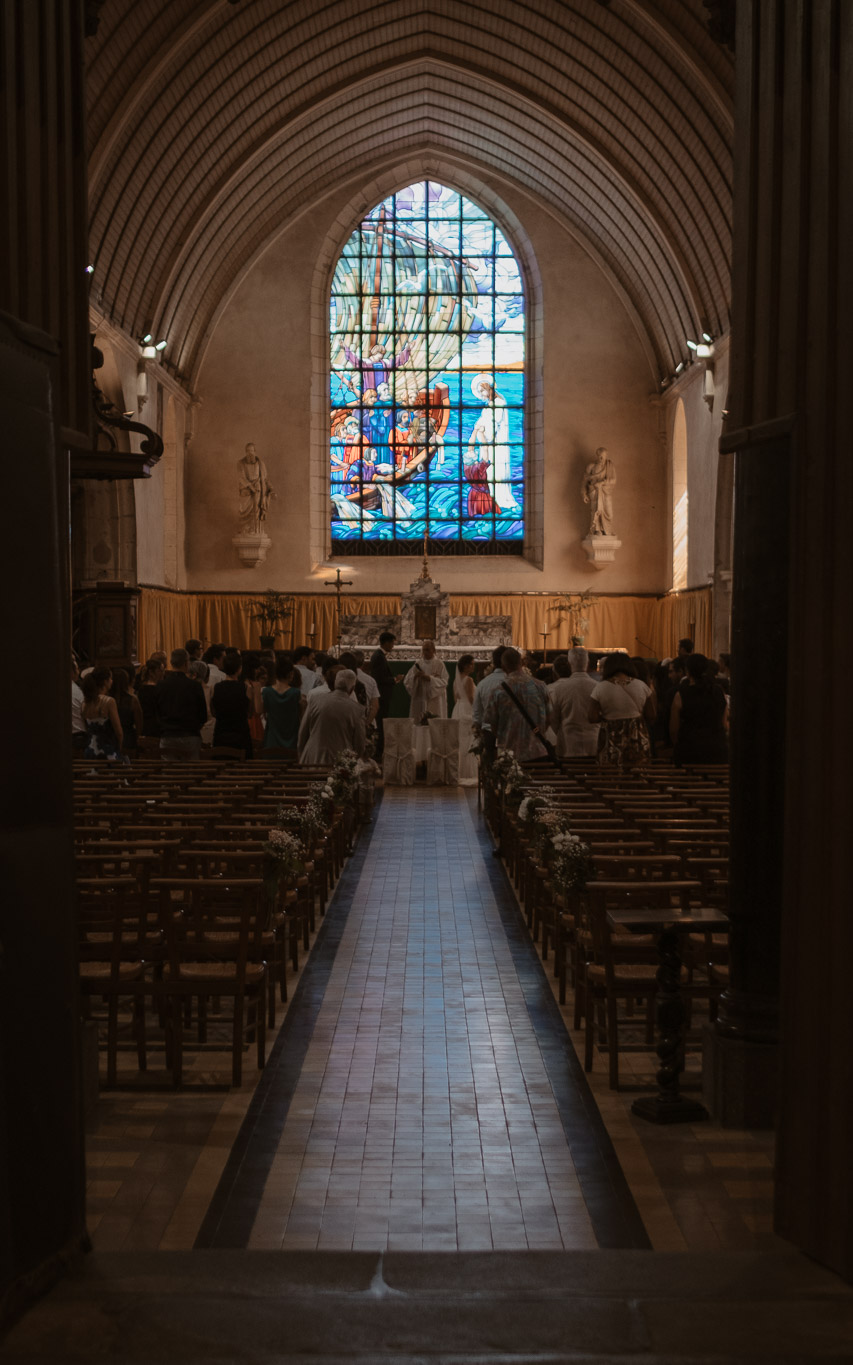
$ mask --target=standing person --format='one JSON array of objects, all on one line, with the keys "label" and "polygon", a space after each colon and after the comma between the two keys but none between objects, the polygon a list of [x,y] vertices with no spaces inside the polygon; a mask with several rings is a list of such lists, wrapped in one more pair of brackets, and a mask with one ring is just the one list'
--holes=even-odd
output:
[{"label": "standing person", "polygon": [[686,664],[686,660],[694,651],[694,641],[688,637],[680,639],[678,643],[677,655]]},{"label": "standing person", "polygon": [[262,688],[260,698],[266,720],[263,744],[263,749],[286,749],[296,751],[301,715],[307,705],[296,680],[297,670],[289,656],[276,662],[274,680]]},{"label": "standing person", "polygon": [[138,738],[144,731],[144,718],[140,703],[131,686],[128,673],[124,668],[118,667],[113,670],[113,693],[123,732],[123,740],[122,749],[124,753],[135,756],[137,751]]},{"label": "standing person", "polygon": [[218,643],[210,646],[204,654],[202,660],[209,667],[209,681],[211,688],[224,679],[225,675],[221,667],[226,653],[225,644]]},{"label": "standing person", "polygon": [[[588,674],[589,657],[586,650],[576,646],[567,653],[565,666],[569,669],[568,675],[559,676],[550,689],[552,723],[556,738],[556,748],[559,756],[569,757],[594,756],[597,752],[600,726],[589,720],[589,704],[597,683]],[[562,662],[558,658],[555,662],[555,672]]]},{"label": "standing person", "polygon": [[164,761],[198,760],[201,750],[201,731],[208,718],[207,704],[201,683],[188,675],[189,661],[185,649],[175,649],[170,656],[170,670],[157,686],[155,695],[157,714],[161,726],[160,753]]},{"label": "standing person", "polygon": [[502,659],[506,646],[500,645],[492,650],[492,671],[485,676],[475,688],[472,710],[472,727],[475,735],[480,735],[488,728],[484,721],[487,703],[493,691],[502,684],[506,677],[501,664]]},{"label": "standing person", "polygon": [[303,694],[306,698],[314,688],[322,685],[322,673],[318,671],[315,652],[310,646],[300,646],[293,652],[293,661],[299,670],[300,678],[300,687]]},{"label": "standing person", "polygon": [[71,658],[71,710],[72,754],[82,754],[88,746],[89,739],[86,723],[82,716],[81,710],[84,700],[84,694],[80,684],[80,675],[77,661],[72,653]]},{"label": "standing person", "polygon": [[332,692],[319,693],[305,711],[298,733],[299,762],[304,765],[332,765],[343,749],[349,749],[362,756],[365,740],[364,709],[351,695],[356,682],[356,675],[352,670],[342,669],[336,673]]},{"label": "standing person", "polygon": [[[501,659],[501,666],[505,675],[500,684],[492,689],[485,707],[484,726],[490,729],[495,738],[496,747],[510,750],[519,762],[531,761],[548,755],[541,741],[548,724],[549,700],[546,686],[525,672],[519,652],[512,648],[504,649]],[[508,690],[521,704],[529,719],[524,716]]]},{"label": "standing person", "polygon": [[82,680],[83,701],[80,713],[87,727],[88,741],[84,757],[126,763],[130,760],[120,752],[124,737],[116,703],[110,693],[112,686],[112,674],[110,668],[99,666],[92,669]]},{"label": "standing person", "polygon": [[411,697],[409,714],[416,724],[428,714],[440,718],[447,718],[447,690],[449,679],[445,664],[437,657],[434,643],[428,639],[422,644],[421,658],[416,661],[405,677],[404,684]]},{"label": "standing person", "polygon": [[214,684],[210,681],[211,675],[211,667],[202,660],[190,660],[188,667],[188,676],[198,681],[203,689],[207,711],[207,718],[200,735],[203,747],[212,745],[214,722],[211,710],[211,699]]},{"label": "standing person", "polygon": [[248,760],[253,757],[252,740],[249,725],[250,699],[245,686],[241,680],[242,662],[238,654],[227,654],[223,662],[224,680],[216,684],[212,691],[210,702],[210,710],[215,722],[212,737],[212,747],[226,747],[244,750]]},{"label": "standing person", "polygon": [[724,692],[709,671],[707,657],[698,653],[689,654],[686,662],[687,680],[674,697],[670,715],[670,736],[674,745],[673,760],[677,766],[696,763],[712,764],[728,762],[728,745],[725,727],[727,700]]},{"label": "standing person", "polygon": [[141,733],[145,738],[160,738],[162,731],[156,708],[156,686],[165,676],[165,663],[158,658],[150,658],[138,673],[137,688],[137,697],[143,716],[143,723]]},{"label": "standing person", "polygon": [[599,762],[603,765],[619,767],[637,767],[650,760],[650,741],[646,722],[653,723],[656,712],[654,695],[648,686],[636,677],[634,666],[626,653],[615,653],[607,656],[603,670],[603,681],[596,685],[591,695],[588,718],[591,723],[601,723],[599,742]]},{"label": "standing person", "polygon": [[363,666],[365,659],[364,651],[356,650],[353,654],[357,679],[364,687],[367,701],[366,721],[369,730],[378,715],[380,701],[380,696],[378,684],[369,673],[365,672]]},{"label": "standing person", "polygon": [[186,641],[184,647],[189,657],[190,662],[202,660],[203,645],[201,641],[192,637]]},{"label": "standing person", "polygon": [[389,716],[393,693],[397,680],[388,664],[388,659],[394,648],[397,639],[392,632],[386,631],[379,636],[379,646],[371,656],[370,671],[379,691],[379,706],[376,719],[377,733],[376,759],[380,762],[384,749],[384,741],[383,720]]},{"label": "standing person", "polygon": [[473,704],[475,692],[475,687],[473,678],[474,658],[472,654],[465,654],[458,660],[453,687],[454,705],[451,719],[458,721],[459,749],[458,772],[458,784],[463,785],[475,785],[477,781],[478,767],[476,756],[469,752],[472,735]]},{"label": "standing person", "polygon": [[249,728],[254,747],[259,748],[263,746],[265,732],[263,714],[263,703],[262,690],[274,680],[275,672],[265,663],[256,663],[251,672],[251,678],[246,684],[246,689],[250,704],[249,719]]}]

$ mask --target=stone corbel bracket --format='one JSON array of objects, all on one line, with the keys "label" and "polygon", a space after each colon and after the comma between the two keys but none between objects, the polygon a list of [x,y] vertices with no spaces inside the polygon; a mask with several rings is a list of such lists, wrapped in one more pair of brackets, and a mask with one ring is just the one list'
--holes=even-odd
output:
[{"label": "stone corbel bracket", "polygon": [[602,569],[615,561],[616,551],[621,548],[622,542],[617,537],[605,535],[586,536],[581,543],[589,560],[596,569]]}]

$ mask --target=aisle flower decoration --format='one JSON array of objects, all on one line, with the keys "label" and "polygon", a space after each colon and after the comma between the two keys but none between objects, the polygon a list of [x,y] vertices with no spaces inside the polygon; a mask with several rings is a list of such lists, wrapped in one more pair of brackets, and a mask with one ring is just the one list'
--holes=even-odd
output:
[{"label": "aisle flower decoration", "polygon": [[327,777],[322,789],[323,800],[328,800],[336,809],[341,809],[352,804],[356,798],[358,782],[357,769],[358,757],[354,751],[345,748],[338,756]]},{"label": "aisle flower decoration", "polygon": [[546,852],[553,880],[559,890],[563,893],[574,890],[582,890],[593,875],[593,867],[590,847],[567,829],[557,829],[549,834],[546,840]]},{"label": "aisle flower decoration", "polygon": [[265,857],[264,880],[265,887],[269,895],[274,894],[282,880],[291,880],[301,875],[304,870],[304,850],[298,837],[286,830],[279,828],[273,828],[268,831],[268,838],[263,847]]},{"label": "aisle flower decoration", "polygon": [[529,778],[510,750],[498,748],[488,771],[488,779],[505,805],[516,806],[520,802]]}]

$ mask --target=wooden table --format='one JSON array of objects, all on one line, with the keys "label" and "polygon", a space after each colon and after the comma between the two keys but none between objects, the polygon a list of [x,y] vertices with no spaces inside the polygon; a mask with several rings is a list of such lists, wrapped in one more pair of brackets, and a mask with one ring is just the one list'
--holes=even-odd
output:
[{"label": "wooden table", "polygon": [[657,1051],[659,1066],[656,1076],[658,1095],[640,1097],[631,1105],[633,1113],[652,1122],[663,1124],[698,1121],[709,1118],[708,1112],[699,1101],[681,1096],[678,1078],[683,1066],[685,1003],[680,988],[681,958],[679,935],[692,932],[720,932],[729,922],[728,915],[715,908],[706,907],[683,911],[653,909],[615,910],[607,912],[607,922],[612,929],[627,928],[634,932],[658,934],[659,966],[657,972],[656,1018],[659,1036]]}]

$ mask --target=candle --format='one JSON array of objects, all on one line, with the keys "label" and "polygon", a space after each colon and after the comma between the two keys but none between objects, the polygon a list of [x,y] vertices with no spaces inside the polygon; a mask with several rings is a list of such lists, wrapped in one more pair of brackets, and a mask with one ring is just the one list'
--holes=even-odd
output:
[{"label": "candle", "polygon": [[313,618],[310,626],[309,635],[313,636],[315,632],[315,623]]}]

